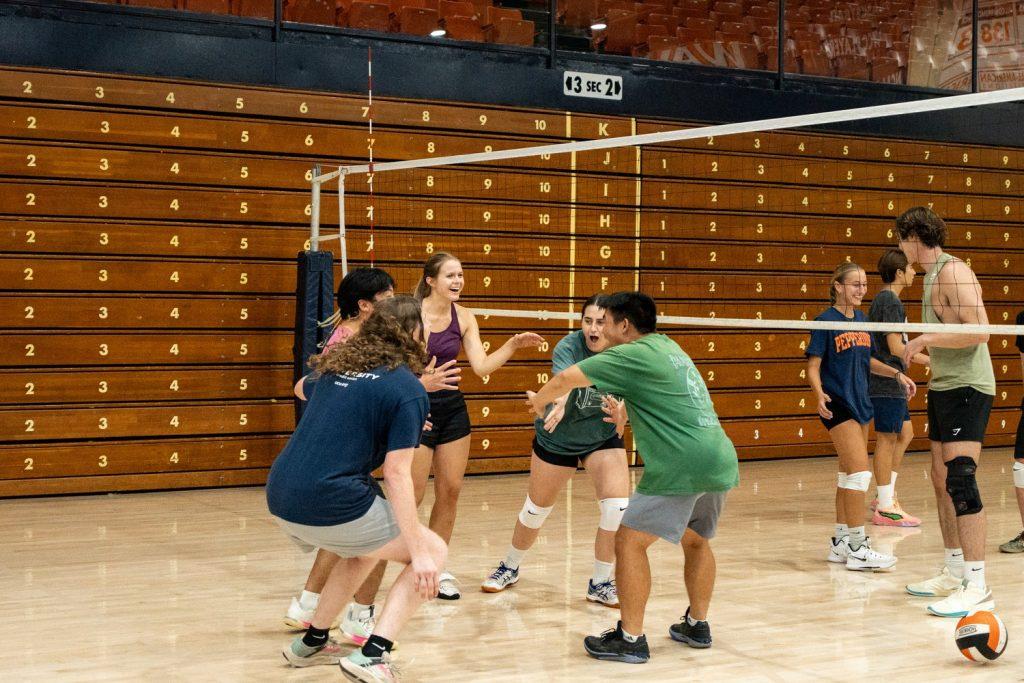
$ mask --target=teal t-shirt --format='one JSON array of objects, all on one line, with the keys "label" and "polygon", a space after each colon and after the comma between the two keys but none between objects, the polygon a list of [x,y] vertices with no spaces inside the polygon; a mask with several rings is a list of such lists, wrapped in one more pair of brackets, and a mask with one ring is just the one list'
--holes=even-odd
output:
[{"label": "teal t-shirt", "polygon": [[723,492],[739,484],[737,455],[734,446],[722,428],[702,376],[686,353],[673,340],[662,334],[649,334],[637,340],[611,348],[578,363],[578,367],[598,389],[624,398],[637,449],[644,462],[645,470],[636,491],[651,495],[685,495],[703,492]]},{"label": "teal t-shirt", "polygon": [[[590,453],[614,436],[616,431],[614,424],[604,422],[605,415],[602,408],[602,399],[604,395],[593,387],[572,390],[567,401],[563,418],[551,434],[543,429],[544,420],[535,420],[536,440],[543,449],[562,455],[578,456]],[[556,374],[594,355],[587,346],[582,330],[577,330],[564,337],[555,347],[552,358],[552,373]]]}]

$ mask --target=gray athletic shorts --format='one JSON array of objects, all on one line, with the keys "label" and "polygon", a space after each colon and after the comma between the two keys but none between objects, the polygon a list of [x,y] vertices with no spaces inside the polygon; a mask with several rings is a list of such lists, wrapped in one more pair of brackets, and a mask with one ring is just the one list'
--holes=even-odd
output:
[{"label": "gray athletic shorts", "polygon": [[364,556],[378,549],[399,536],[400,531],[389,501],[377,496],[368,511],[361,517],[350,522],[332,526],[313,526],[294,523],[274,517],[288,537],[306,553],[319,548],[347,558]]},{"label": "gray athletic shorts", "polygon": [[673,496],[651,495],[634,492],[620,524],[634,530],[654,535],[674,544],[679,544],[687,528],[693,529],[697,534],[706,539],[714,538],[718,521],[724,506],[726,496],[726,492],[712,492]]}]

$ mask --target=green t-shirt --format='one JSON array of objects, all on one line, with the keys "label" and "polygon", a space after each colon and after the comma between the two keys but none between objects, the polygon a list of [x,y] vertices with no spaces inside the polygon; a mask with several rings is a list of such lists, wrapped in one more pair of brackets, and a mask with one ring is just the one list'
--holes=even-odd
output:
[{"label": "green t-shirt", "polygon": [[[562,455],[573,456],[585,455],[592,452],[615,435],[615,425],[603,421],[605,416],[602,407],[603,394],[592,387],[572,390],[567,401],[563,418],[551,434],[543,429],[544,421],[538,418],[535,422],[536,440],[543,449]],[[594,355],[588,348],[582,330],[577,330],[564,337],[555,347],[552,358],[552,373],[556,374]]]},{"label": "green t-shirt", "polygon": [[721,427],[703,378],[689,357],[673,340],[662,334],[649,334],[635,341],[614,347],[579,363],[578,367],[598,389],[624,398],[638,451],[646,468],[636,491],[651,495],[678,495],[727,491],[739,484],[736,449]]}]

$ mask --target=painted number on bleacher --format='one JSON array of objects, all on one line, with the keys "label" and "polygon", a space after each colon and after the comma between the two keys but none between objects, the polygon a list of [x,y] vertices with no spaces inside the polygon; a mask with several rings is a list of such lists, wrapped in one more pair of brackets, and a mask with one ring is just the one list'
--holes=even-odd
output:
[{"label": "painted number on bleacher", "polygon": [[32,116],[28,116],[26,120],[28,129],[37,129],[37,121],[36,117]]},{"label": "painted number on bleacher", "polygon": [[26,157],[26,165],[29,167],[36,167],[36,163],[37,159],[36,155],[32,154],[28,154]]},{"label": "painted number on bleacher", "polygon": [[25,80],[22,84],[24,94],[33,94],[33,85],[31,81]]}]

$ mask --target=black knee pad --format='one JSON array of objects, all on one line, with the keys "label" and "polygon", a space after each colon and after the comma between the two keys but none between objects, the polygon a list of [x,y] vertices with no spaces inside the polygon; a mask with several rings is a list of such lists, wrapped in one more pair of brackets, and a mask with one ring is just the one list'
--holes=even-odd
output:
[{"label": "black knee pad", "polygon": [[965,456],[959,456],[946,463],[947,468],[946,489],[952,500],[956,516],[972,515],[981,511],[983,507],[975,476],[977,467],[976,463],[970,458]]}]

